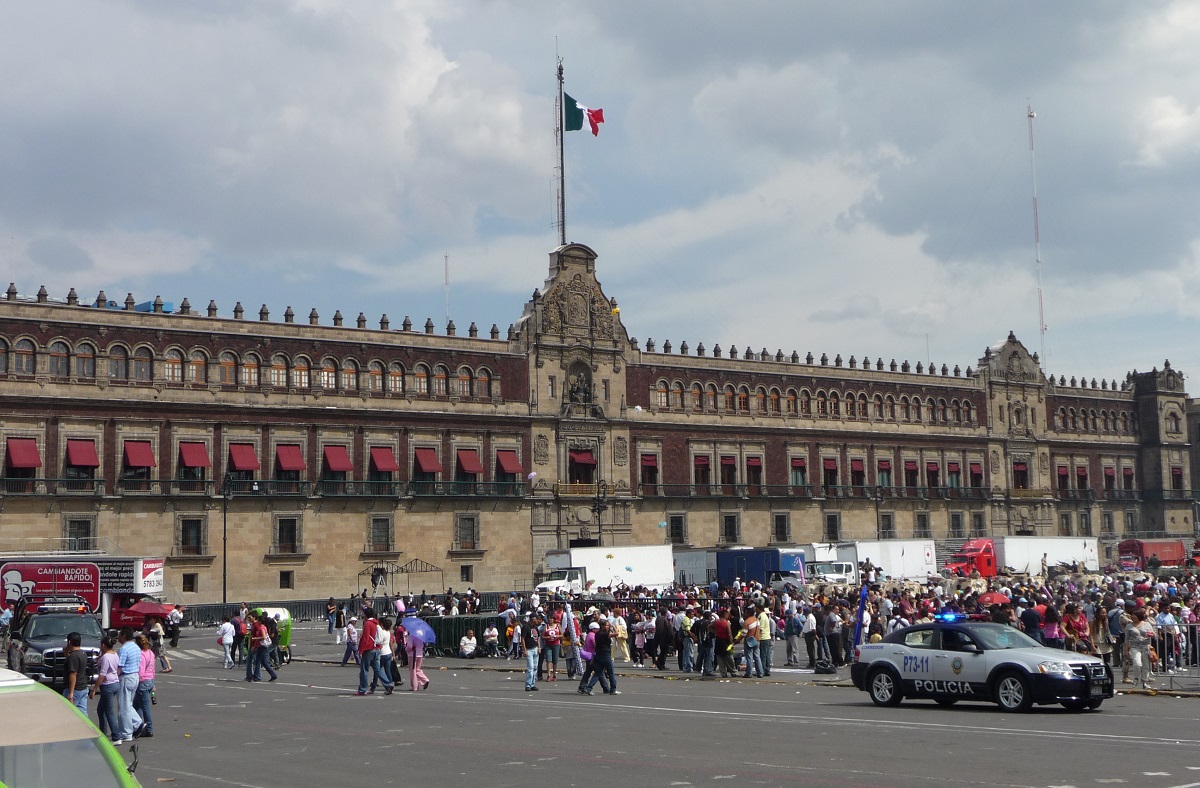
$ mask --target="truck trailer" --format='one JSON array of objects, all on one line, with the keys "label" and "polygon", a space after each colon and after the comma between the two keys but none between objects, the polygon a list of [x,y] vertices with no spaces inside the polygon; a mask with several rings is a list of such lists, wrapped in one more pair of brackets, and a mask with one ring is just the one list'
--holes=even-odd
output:
[{"label": "truck trailer", "polygon": [[673,583],[673,561],[671,545],[643,545],[634,546],[587,547],[553,551],[546,553],[547,578],[537,585],[539,593],[592,593],[601,588],[613,589],[622,584],[631,588],[644,586],[652,590],[664,590]]},{"label": "truck trailer", "polygon": [[1092,537],[1038,537],[1004,536],[967,540],[961,549],[947,560],[945,568],[949,574],[966,577],[977,571],[981,577],[993,577],[1006,569],[1018,574],[1041,575],[1043,558],[1049,568],[1062,564],[1073,565],[1077,563],[1085,571],[1099,571],[1097,539]]},{"label": "truck trailer", "polygon": [[744,582],[754,581],[767,585],[792,581],[795,586],[803,585],[805,581],[805,551],[798,548],[748,548],[720,550],[716,555],[717,569],[717,580],[722,587],[728,587],[739,581]]}]

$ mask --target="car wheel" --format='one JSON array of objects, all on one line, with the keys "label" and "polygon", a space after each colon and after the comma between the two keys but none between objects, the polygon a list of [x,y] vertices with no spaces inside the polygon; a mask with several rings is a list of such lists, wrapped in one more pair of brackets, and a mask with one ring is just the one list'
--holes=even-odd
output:
[{"label": "car wheel", "polygon": [[872,672],[868,678],[868,690],[871,698],[875,705],[889,707],[898,705],[902,699],[902,694],[896,674],[885,667]]},{"label": "car wheel", "polygon": [[1095,710],[1100,708],[1103,702],[1103,699],[1092,699],[1087,702],[1087,707],[1092,710]]},{"label": "car wheel", "polygon": [[1001,675],[996,684],[995,697],[999,706],[1006,711],[1015,712],[1026,712],[1032,705],[1032,698],[1027,678],[1018,672],[1010,671]]},{"label": "car wheel", "polygon": [[936,703],[941,706],[947,707],[955,705],[958,701],[958,699],[952,698],[935,698]]}]

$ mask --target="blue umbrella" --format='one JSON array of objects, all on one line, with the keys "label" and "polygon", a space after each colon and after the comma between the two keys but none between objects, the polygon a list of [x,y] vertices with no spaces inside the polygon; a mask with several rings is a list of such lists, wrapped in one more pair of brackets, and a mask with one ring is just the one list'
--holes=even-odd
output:
[{"label": "blue umbrella", "polygon": [[426,644],[436,644],[436,637],[434,632],[427,622],[417,617],[407,617],[401,620],[400,625],[411,638],[418,640]]}]

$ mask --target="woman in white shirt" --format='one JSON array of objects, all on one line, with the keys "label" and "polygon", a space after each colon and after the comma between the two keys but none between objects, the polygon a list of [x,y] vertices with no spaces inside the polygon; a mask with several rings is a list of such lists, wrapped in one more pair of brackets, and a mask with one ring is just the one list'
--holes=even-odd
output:
[{"label": "woman in white shirt", "polygon": [[235,629],[232,623],[230,615],[224,615],[222,623],[218,631],[218,640],[222,647],[224,652],[224,662],[223,667],[227,669],[232,669],[235,665],[232,656],[231,650]]},{"label": "woman in white shirt", "polygon": [[[380,669],[378,674],[384,683],[385,695],[392,695],[394,688],[394,683],[392,679],[392,668],[394,635],[392,631],[393,623],[390,618],[384,617],[378,621],[378,627],[375,637],[375,642],[380,651]],[[374,692],[376,688],[374,677],[369,691]]]},{"label": "woman in white shirt", "polygon": [[473,630],[468,629],[466,634],[460,641],[460,646],[459,653],[460,657],[467,659],[474,659],[476,656],[477,642]]}]

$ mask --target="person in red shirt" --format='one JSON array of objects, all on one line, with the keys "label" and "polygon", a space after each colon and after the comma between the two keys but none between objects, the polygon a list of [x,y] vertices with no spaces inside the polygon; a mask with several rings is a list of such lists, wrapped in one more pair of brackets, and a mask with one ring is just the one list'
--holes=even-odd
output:
[{"label": "person in red shirt", "polygon": [[374,671],[373,677],[377,683],[390,684],[390,676],[388,681],[384,681],[380,671],[380,648],[376,642],[379,628],[375,612],[371,607],[365,607],[364,612],[365,620],[359,638],[360,673],[359,678],[359,686],[356,694],[360,696],[367,694],[370,672]]},{"label": "person in red shirt", "polygon": [[255,617],[251,637],[251,648],[252,658],[250,662],[253,667],[253,675],[246,680],[261,681],[261,669],[265,668],[269,675],[271,682],[277,680],[278,676],[271,666],[268,655],[273,644],[269,643],[269,637],[267,628],[260,617]]},{"label": "person in red shirt", "polygon": [[732,646],[732,634],[729,619],[729,608],[723,608],[720,612],[719,616],[713,623],[713,633],[715,641],[715,655],[717,666],[723,678],[732,677],[737,672],[731,656]]}]

